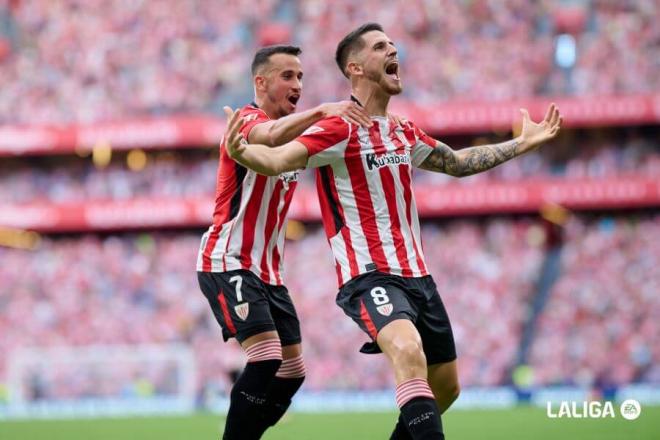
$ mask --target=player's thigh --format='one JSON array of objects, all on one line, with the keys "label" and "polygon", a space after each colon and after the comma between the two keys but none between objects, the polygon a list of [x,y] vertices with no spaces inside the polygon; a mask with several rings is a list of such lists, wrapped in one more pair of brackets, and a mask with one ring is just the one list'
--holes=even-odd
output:
[{"label": "player's thigh", "polygon": [[400,320],[415,321],[416,311],[411,305],[405,291],[405,287],[394,277],[377,273],[371,273],[357,279],[343,287],[337,296],[337,303],[348,316],[354,320],[363,331],[376,341],[379,334],[387,325],[394,321]]},{"label": "player's thigh", "polygon": [[219,273],[198,272],[198,278],[201,289],[208,301],[216,319],[222,329],[223,337],[225,341],[233,336],[241,343],[253,336],[266,332],[276,331],[267,298],[268,293],[263,282],[251,272],[244,270],[237,270]]},{"label": "player's thigh", "polygon": [[300,352],[301,335],[300,324],[295,307],[286,287],[282,286],[267,286],[269,307],[275,326],[280,338],[283,348],[283,357],[288,358],[284,353],[286,347],[298,345],[298,349],[294,348],[290,350],[286,350],[286,353],[297,351],[299,356]]}]

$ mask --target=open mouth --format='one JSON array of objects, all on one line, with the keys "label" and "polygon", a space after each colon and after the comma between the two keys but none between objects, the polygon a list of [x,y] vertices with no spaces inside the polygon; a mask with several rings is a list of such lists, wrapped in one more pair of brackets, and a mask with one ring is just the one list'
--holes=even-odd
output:
[{"label": "open mouth", "polygon": [[300,95],[292,95],[288,97],[288,101],[293,105],[296,106],[299,99],[300,99]]},{"label": "open mouth", "polygon": [[399,69],[399,65],[397,61],[393,61],[385,66],[385,72],[386,74],[394,79],[399,80],[398,69]]}]

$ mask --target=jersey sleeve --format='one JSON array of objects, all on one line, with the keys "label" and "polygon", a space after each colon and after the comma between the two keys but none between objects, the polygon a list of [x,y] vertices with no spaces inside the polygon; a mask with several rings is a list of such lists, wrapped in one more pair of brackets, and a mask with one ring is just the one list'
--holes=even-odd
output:
[{"label": "jersey sleeve", "polygon": [[412,122],[408,122],[409,128],[413,131],[414,137],[414,142],[411,153],[411,160],[414,167],[419,167],[434,149],[436,144],[436,140],[429,136]]},{"label": "jersey sleeve", "polygon": [[339,159],[343,158],[350,136],[351,130],[351,126],[342,119],[338,117],[330,117],[322,120],[311,126],[296,139],[306,147],[308,153],[307,168],[313,168],[320,167],[331,163]]},{"label": "jersey sleeve", "polygon": [[245,106],[240,110],[240,115],[245,121],[243,125],[240,129],[240,132],[246,140],[248,140],[250,131],[257,125],[261,123],[270,121],[270,119],[264,111],[258,108],[250,106]]}]

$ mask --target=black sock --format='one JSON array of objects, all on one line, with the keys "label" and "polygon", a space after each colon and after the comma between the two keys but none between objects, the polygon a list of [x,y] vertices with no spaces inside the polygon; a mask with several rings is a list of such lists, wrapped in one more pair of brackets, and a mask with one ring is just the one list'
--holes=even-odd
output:
[{"label": "black sock", "polygon": [[241,375],[234,385],[230,395],[230,405],[226,420],[223,440],[254,440],[259,439],[263,431],[259,432],[254,423],[263,410],[267,389],[274,377],[282,361],[278,360],[267,360],[255,362],[249,362]]},{"label": "black sock", "polygon": [[417,397],[404,404],[401,408],[401,416],[413,440],[444,440],[444,436],[438,408],[435,400],[427,397]]},{"label": "black sock", "polygon": [[406,427],[406,424],[401,413],[400,414],[397,423],[395,426],[394,430],[391,435],[390,440],[412,440],[412,438]]},{"label": "black sock", "polygon": [[293,397],[304,382],[304,376],[299,378],[282,378],[276,376],[270,384],[267,394],[267,405],[269,408],[269,426],[272,426],[276,424],[284,414],[291,403]]},{"label": "black sock", "polygon": [[255,424],[258,424],[257,430],[261,435],[270,427],[275,425],[285,413],[291,403],[293,397],[304,381],[304,377],[296,378],[282,378],[276,376],[270,383],[266,396],[266,401],[263,407],[259,419],[255,420]]}]

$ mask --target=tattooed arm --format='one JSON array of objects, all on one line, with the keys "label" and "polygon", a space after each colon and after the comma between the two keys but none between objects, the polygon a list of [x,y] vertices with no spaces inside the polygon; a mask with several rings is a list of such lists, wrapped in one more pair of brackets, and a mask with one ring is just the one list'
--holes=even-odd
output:
[{"label": "tattooed arm", "polygon": [[515,157],[535,149],[541,144],[555,137],[559,130],[562,120],[556,105],[552,104],[549,108],[543,121],[537,124],[531,120],[526,110],[520,110],[523,114],[523,122],[521,135],[513,140],[501,143],[473,147],[455,151],[445,144],[437,141],[434,149],[422,163],[420,168],[432,171],[445,173],[454,176],[461,177],[479,173],[490,169]]},{"label": "tattooed arm", "polygon": [[517,138],[509,141],[497,144],[472,147],[457,151],[453,150],[445,144],[441,142],[437,142],[435,148],[421,165],[420,168],[432,171],[445,173],[457,177],[461,177],[479,173],[490,169],[522,153],[521,143],[521,139]]}]

